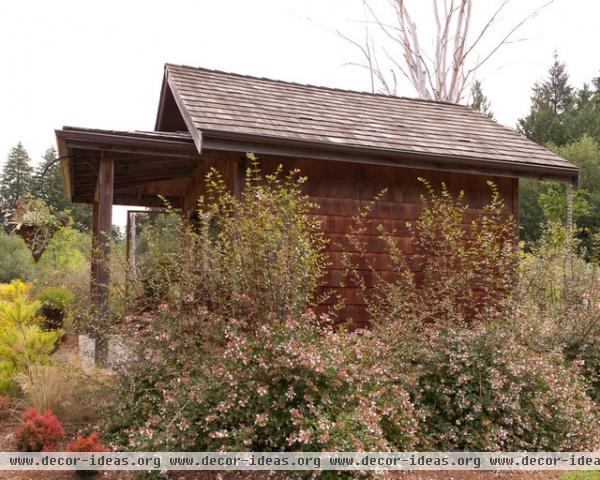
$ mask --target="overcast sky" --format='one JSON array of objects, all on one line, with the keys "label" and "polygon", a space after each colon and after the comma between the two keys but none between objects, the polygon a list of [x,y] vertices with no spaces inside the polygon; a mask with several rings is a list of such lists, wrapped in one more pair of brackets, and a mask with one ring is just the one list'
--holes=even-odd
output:
[{"label": "overcast sky", "polygon": [[[361,90],[370,88],[366,72],[343,64],[360,59],[353,48],[323,27],[338,28],[357,40],[363,37],[363,11],[360,0],[205,0],[131,1],[3,0],[0,4],[0,162],[4,161],[10,148],[21,140],[36,163],[48,146],[54,145],[54,129],[66,125],[115,129],[153,129],[164,62],[186,64],[293,81]],[[600,56],[597,49],[600,36],[600,0],[556,0],[546,10],[525,25],[514,38],[523,40],[504,47],[479,74],[497,119],[511,128],[528,111],[531,88],[534,82],[545,75],[555,50],[567,65],[572,82],[576,87],[600,74]],[[498,23],[492,42],[541,2],[537,0],[515,0]],[[429,1],[409,0],[420,25],[431,25]],[[479,25],[498,0],[475,0],[474,25]],[[402,85],[399,95],[415,96],[409,85]]]}]

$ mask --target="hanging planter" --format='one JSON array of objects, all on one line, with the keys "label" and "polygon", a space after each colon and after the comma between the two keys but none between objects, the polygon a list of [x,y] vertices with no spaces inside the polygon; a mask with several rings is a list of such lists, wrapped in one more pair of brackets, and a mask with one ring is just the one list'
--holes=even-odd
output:
[{"label": "hanging planter", "polygon": [[22,237],[31,252],[35,262],[38,262],[53,236],[60,227],[61,223],[57,219],[43,200],[32,198],[17,200],[15,211],[9,224],[13,226],[12,233],[16,234]]}]

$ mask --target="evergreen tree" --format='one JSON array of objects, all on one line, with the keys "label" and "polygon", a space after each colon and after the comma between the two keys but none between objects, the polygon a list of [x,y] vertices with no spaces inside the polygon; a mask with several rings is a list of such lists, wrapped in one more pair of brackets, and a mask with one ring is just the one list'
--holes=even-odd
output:
[{"label": "evergreen tree", "polygon": [[494,119],[494,115],[491,109],[490,102],[487,97],[483,92],[481,82],[477,80],[472,83],[471,89],[471,100],[470,107],[479,111],[490,119]]},{"label": "evergreen tree", "polygon": [[33,169],[29,155],[23,146],[20,141],[16,147],[12,148],[4,165],[0,182],[0,198],[2,221],[3,225],[9,220],[16,205],[16,201],[33,193],[34,188]]},{"label": "evergreen tree", "polygon": [[62,173],[60,162],[56,161],[58,156],[56,149],[53,147],[49,147],[43,156],[42,161],[36,172],[36,185],[35,194],[45,201],[55,214],[59,215],[68,212],[73,220],[75,229],[86,231],[91,227],[92,217],[92,211],[90,205],[84,204],[73,204],[64,194]]},{"label": "evergreen tree", "polygon": [[534,85],[530,113],[518,122],[518,130],[529,138],[539,143],[544,144],[551,141],[558,145],[564,145],[567,141],[565,124],[574,102],[573,88],[569,84],[569,79],[565,65],[559,61],[557,54],[555,54],[553,64],[549,70],[547,79]]},{"label": "evergreen tree", "polygon": [[[581,228],[580,237],[584,240],[584,244],[589,248],[592,237],[600,233],[600,142],[587,135],[583,135],[579,140],[561,147],[552,148],[555,153],[561,157],[566,159],[579,167],[579,188],[576,192],[588,205],[587,209],[577,208],[577,194],[575,198],[574,219],[575,223]],[[539,197],[541,203],[544,197]]]},{"label": "evergreen tree", "polygon": [[554,62],[549,71],[549,79],[540,86],[543,98],[548,102],[552,112],[556,115],[560,115],[567,112],[573,103],[573,89],[569,84],[569,77],[566,71],[566,65],[559,61],[557,53],[554,54]]},{"label": "evergreen tree", "polygon": [[574,105],[565,121],[566,137],[567,143],[571,143],[577,141],[584,135],[588,135],[600,142],[600,92],[599,85],[592,89],[586,82],[581,89],[576,92],[574,100]]},{"label": "evergreen tree", "polygon": [[58,212],[62,211],[70,207],[70,203],[63,193],[63,181],[60,163],[56,160],[58,156],[55,147],[49,147],[42,157],[42,161],[36,172],[36,195],[43,199],[53,211]]}]

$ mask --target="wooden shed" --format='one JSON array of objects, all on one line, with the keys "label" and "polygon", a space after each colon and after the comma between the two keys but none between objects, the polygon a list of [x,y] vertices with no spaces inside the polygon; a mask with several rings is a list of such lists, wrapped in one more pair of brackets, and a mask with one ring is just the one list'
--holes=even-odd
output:
[{"label": "wooden shed", "polygon": [[[361,296],[352,287],[341,287],[342,269],[339,241],[347,231],[351,216],[384,187],[389,191],[377,207],[374,216],[386,227],[397,230],[407,253],[411,254],[405,223],[418,217],[420,188],[417,177],[425,177],[437,185],[444,180],[452,192],[462,190],[473,214],[489,200],[488,180],[495,181],[506,203],[506,209],[518,217],[518,179],[522,177],[576,183],[578,172],[576,167],[545,149],[466,106],[306,85],[190,67],[166,64],[154,130],[150,132],[128,132],[66,127],[56,131],[67,195],[75,202],[92,203],[94,214],[93,236],[98,247],[92,269],[94,300],[106,307],[108,274],[104,261],[109,248],[104,233],[110,231],[112,205],[156,206],[161,203],[157,195],[163,195],[189,218],[203,189],[203,177],[209,167],[216,167],[223,173],[232,191],[239,195],[242,189],[246,151],[259,156],[265,171],[281,164],[287,168],[299,168],[309,179],[305,191],[319,204],[325,232],[331,239],[328,253],[332,266],[323,282],[325,286],[340,290],[347,302],[346,314],[359,321],[364,315]],[[368,244],[377,269],[385,271],[386,257],[373,230]]]}]

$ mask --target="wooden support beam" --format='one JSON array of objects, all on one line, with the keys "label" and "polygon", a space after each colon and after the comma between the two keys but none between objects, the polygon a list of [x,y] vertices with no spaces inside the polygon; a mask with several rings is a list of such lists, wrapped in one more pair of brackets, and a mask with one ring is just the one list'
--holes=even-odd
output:
[{"label": "wooden support beam", "polygon": [[[114,195],[114,205],[139,206],[164,208],[166,206],[164,201],[157,195],[134,195],[118,193]],[[181,208],[182,201],[180,197],[166,196],[162,196],[172,208]]]},{"label": "wooden support beam", "polygon": [[103,152],[99,167],[96,189],[93,206],[93,239],[91,293],[92,301],[99,313],[104,316],[108,316],[109,298],[109,268],[110,240],[112,225],[112,214],[114,179],[114,161],[107,152]]},{"label": "wooden support beam", "polygon": [[126,238],[126,245],[127,265],[125,287],[125,305],[126,311],[128,311],[129,303],[129,288],[130,282],[134,281],[137,277],[136,254],[136,211],[127,210]]},{"label": "wooden support beam", "polygon": [[[113,198],[113,205],[136,206],[164,208],[166,203],[157,195],[138,195],[114,193]],[[182,200],[180,197],[164,196],[170,206],[177,209],[181,208]],[[74,196],[74,202],[92,204],[96,203],[90,196],[82,195]]]}]

